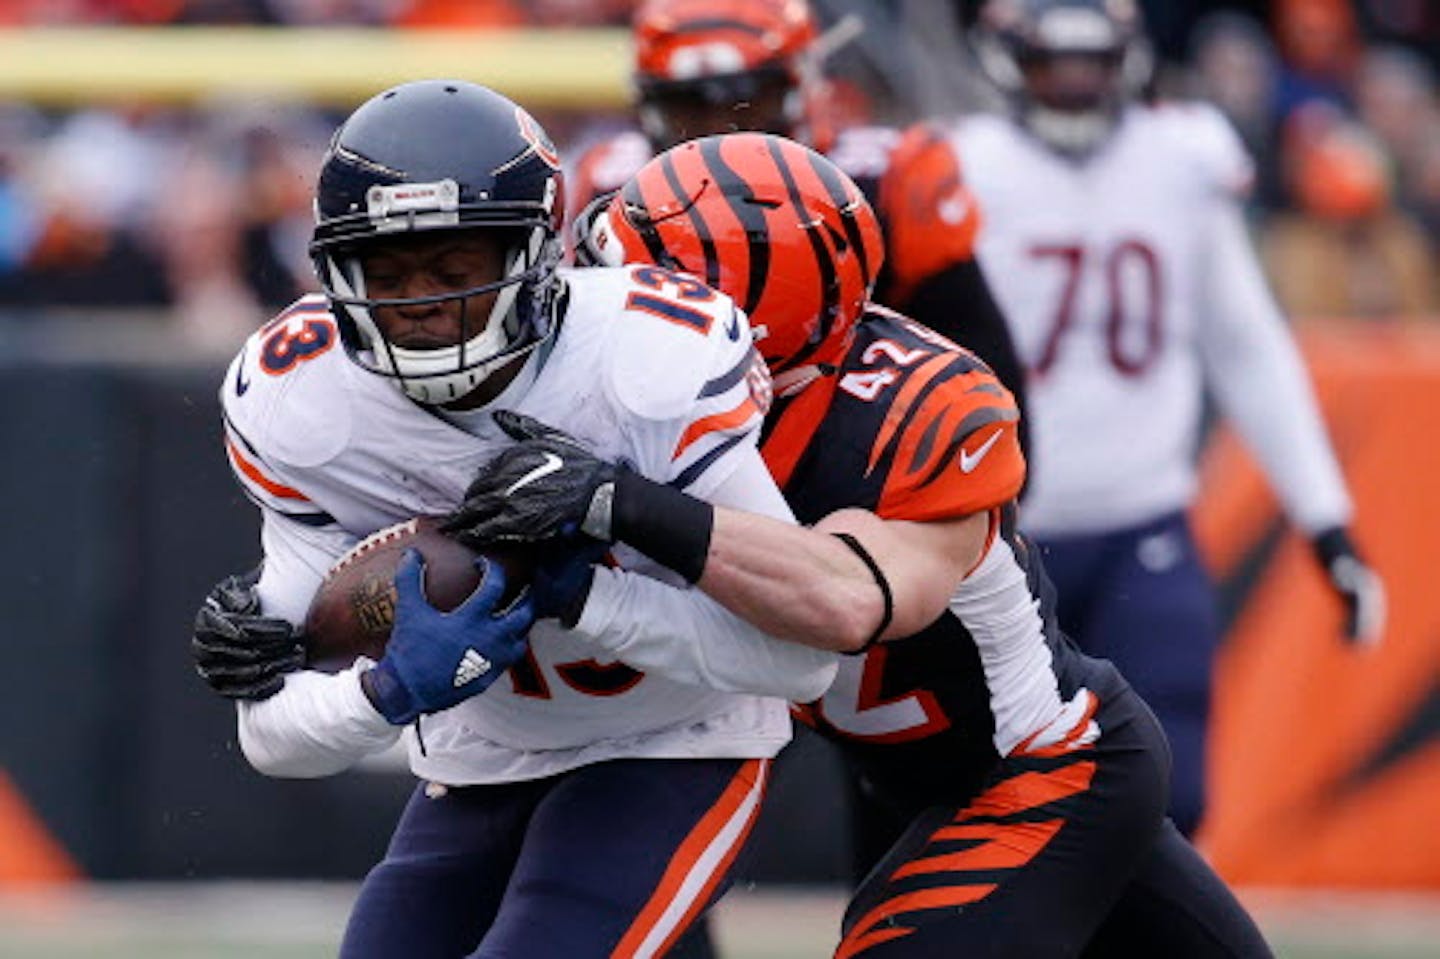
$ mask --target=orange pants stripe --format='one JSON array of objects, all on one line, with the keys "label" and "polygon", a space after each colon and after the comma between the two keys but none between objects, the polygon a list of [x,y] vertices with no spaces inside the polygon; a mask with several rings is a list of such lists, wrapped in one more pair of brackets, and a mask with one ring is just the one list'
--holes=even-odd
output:
[{"label": "orange pants stripe", "polygon": [[655,891],[611,955],[617,959],[643,959],[664,954],[708,903],[753,829],[764,798],[772,760],[756,759],[746,762],[712,808],[704,816],[674,854]]}]

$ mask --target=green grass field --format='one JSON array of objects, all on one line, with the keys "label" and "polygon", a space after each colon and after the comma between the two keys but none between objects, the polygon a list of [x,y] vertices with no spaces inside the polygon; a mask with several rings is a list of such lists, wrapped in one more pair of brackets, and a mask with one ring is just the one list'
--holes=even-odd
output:
[{"label": "green grass field", "polygon": [[[333,955],[355,887],[345,884],[195,883],[91,885],[60,893],[0,896],[0,958],[21,959],[316,959]],[[1440,959],[1440,892],[1430,896],[1312,894],[1247,892],[1244,898],[1257,915],[1281,958],[1295,959]],[[829,955],[843,900],[836,890],[737,889],[718,908],[716,931],[723,959],[812,959]]]}]

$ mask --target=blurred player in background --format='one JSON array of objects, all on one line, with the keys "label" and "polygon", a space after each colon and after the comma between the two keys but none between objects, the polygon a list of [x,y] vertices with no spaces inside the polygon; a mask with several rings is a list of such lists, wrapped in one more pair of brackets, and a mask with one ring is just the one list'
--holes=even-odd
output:
[{"label": "blurred player in background", "polygon": [[[238,703],[240,742],[251,765],[271,776],[331,775],[404,736],[419,785],[397,827],[386,857],[365,879],[340,951],[344,957],[651,956],[666,952],[722,890],[759,810],[772,757],[791,737],[786,699],[819,695],[835,673],[831,655],[771,640],[712,602],[693,610],[689,626],[758,664],[772,685],[746,693],[701,689],[594,658],[593,649],[555,626],[564,566],[542,567],[531,590],[502,610],[503,573],[489,567],[477,592],[453,614],[440,614],[425,601],[419,557],[409,555],[398,572],[396,625],[383,658],[332,675],[302,668],[296,631],[324,574],[356,541],[399,520],[453,509],[476,469],[509,442],[488,411],[499,406],[551,419],[656,479],[639,525],[667,526],[664,493],[684,490],[783,519],[790,515],[755,446],[768,390],[746,326],[728,297],[659,269],[560,271],[561,163],[544,132],[523,109],[488,89],[459,81],[420,81],[385,91],[357,109],[335,133],[319,176],[312,255],[326,295],[303,298],[247,341],[222,389],[228,452],[240,485],[262,510],[265,560],[257,583],[230,579],[210,594],[197,619],[194,649],[201,677]],[[674,589],[627,571],[588,594],[589,609],[624,636],[637,617],[673,630],[675,621],[649,604],[674,600]],[[669,576],[661,567],[622,549],[619,564]]]},{"label": "blurred player in background", "polygon": [[870,125],[837,130],[826,102],[831,90],[821,71],[827,51],[842,43],[855,21],[843,20],[823,36],[806,0],[648,0],[638,7],[634,19],[636,113],[641,131],[624,132],[591,148],[576,161],[571,210],[580,211],[594,198],[617,189],[657,152],[697,136],[748,130],[780,134],[811,146],[828,156],[863,188],[881,218],[887,249],[886,267],[878,282],[877,297],[978,354],[1025,405],[1021,369],[1007,329],[974,258],[975,237],[981,228],[981,212],[965,184],[951,148],[936,131],[922,123],[903,131]]},{"label": "blurred player in background", "polygon": [[1221,633],[1213,593],[1187,523],[1207,388],[1253,449],[1346,609],[1346,632],[1353,641],[1374,641],[1383,627],[1381,583],[1359,555],[1349,529],[1353,510],[1300,358],[1251,249],[1241,205],[1252,171],[1238,139],[1217,111],[1202,105],[1149,105],[1138,100],[1148,82],[1152,56],[1132,0],[990,0],[974,33],[978,63],[1009,100],[1008,116],[971,116],[957,125],[952,141],[988,218],[978,251],[1027,367],[1037,466],[1021,512],[1022,525],[1040,544],[1058,589],[1060,625],[1089,653],[1113,660],[1159,714],[1176,753],[1172,814],[1185,832],[1195,830],[1204,808],[1203,770],[1212,663]]},{"label": "blurred player in background", "polygon": [[[1266,957],[1264,940],[1228,890],[1164,816],[1169,756],[1161,726],[1111,664],[1080,654],[1056,628],[1051,591],[1036,552],[1014,528],[1015,499],[1025,471],[1013,398],[976,357],[906,318],[866,301],[884,257],[875,217],[859,188],[827,160],[794,142],[760,134],[733,134],[684,143],[647,164],[599,218],[586,254],[716,275],[719,288],[756,305],[750,319],[778,396],[766,422],[763,454],[805,528],[698,503],[687,579],[773,635],[850,654],[824,698],[798,708],[810,724],[838,744],[904,830],[847,909],[839,957],[1066,956]],[[609,543],[606,511],[637,495],[630,470],[610,465],[559,430],[507,416],[506,430],[520,440],[479,473],[451,527],[465,540],[566,538],[574,530]],[[602,648],[633,664],[677,669],[678,653],[599,639]],[[684,680],[706,682],[718,649],[706,637],[679,629],[692,662]],[[562,461],[516,495],[516,482]],[[575,628],[587,631],[588,607]]]}]

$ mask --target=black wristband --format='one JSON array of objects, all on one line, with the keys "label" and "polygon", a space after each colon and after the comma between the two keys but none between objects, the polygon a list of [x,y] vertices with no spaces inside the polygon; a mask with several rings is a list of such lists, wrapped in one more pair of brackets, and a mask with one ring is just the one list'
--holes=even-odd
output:
[{"label": "black wristband", "polygon": [[879,566],[870,554],[852,534],[842,532],[830,534],[843,543],[867,566],[881,593],[883,602],[883,609],[881,621],[868,640],[856,650],[846,651],[852,656],[862,654],[880,640],[892,621],[894,610],[893,596],[888,580]]},{"label": "black wristband", "polygon": [[705,568],[714,522],[714,511],[712,505],[673,488],[650,480],[629,469],[621,469],[616,478],[612,511],[611,532],[615,540],[624,542],[693,583],[700,579]]}]

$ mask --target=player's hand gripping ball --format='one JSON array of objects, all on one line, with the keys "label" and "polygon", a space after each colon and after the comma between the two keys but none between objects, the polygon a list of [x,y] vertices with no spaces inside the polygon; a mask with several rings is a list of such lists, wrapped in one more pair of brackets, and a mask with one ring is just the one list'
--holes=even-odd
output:
[{"label": "player's hand gripping ball", "polygon": [[397,596],[394,579],[401,558],[408,547],[418,549],[424,560],[424,594],[429,603],[441,611],[454,611],[475,589],[481,579],[474,560],[480,555],[504,568],[507,586],[500,605],[508,604],[531,580],[534,565],[525,549],[493,547],[477,552],[438,531],[436,518],[418,517],[381,530],[364,539],[338,560],[324,578],[310,605],[304,628],[307,666],[332,672],[347,668],[361,654],[377,661],[382,657],[394,623]]}]

